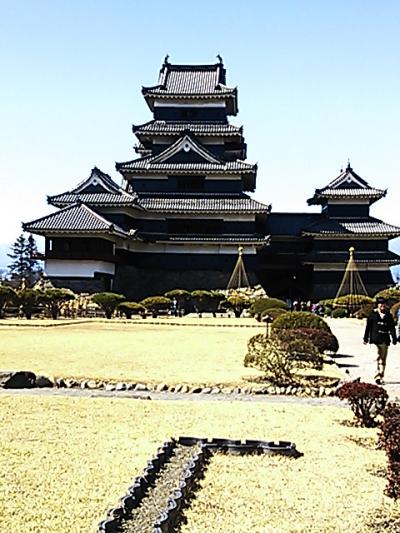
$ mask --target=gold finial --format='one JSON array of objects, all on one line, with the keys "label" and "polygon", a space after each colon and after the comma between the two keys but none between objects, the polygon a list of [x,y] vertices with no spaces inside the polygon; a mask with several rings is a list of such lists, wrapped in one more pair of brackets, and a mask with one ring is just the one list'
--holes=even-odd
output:
[{"label": "gold finial", "polygon": [[355,249],[353,246],[349,248],[350,257],[353,257]]},{"label": "gold finial", "polygon": [[238,254],[240,257],[243,253],[243,248],[240,244],[238,247]]}]

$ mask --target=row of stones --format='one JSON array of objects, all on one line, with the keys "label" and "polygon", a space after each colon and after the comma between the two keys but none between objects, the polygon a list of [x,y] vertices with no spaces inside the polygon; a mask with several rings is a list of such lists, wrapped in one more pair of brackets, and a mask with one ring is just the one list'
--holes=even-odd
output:
[{"label": "row of stones", "polygon": [[319,397],[330,396],[334,396],[336,392],[336,387],[324,387],[278,386],[229,387],[223,386],[192,386],[185,384],[169,385],[165,383],[152,384],[125,382],[120,382],[116,383],[91,380],[85,380],[79,381],[71,379],[65,379],[59,378],[54,381],[54,385],[59,388],[76,388],[98,390],[104,390],[110,392],[116,391],[153,392],[164,392],[186,394],[222,394],[226,395],[230,394],[259,395],[289,395]]}]

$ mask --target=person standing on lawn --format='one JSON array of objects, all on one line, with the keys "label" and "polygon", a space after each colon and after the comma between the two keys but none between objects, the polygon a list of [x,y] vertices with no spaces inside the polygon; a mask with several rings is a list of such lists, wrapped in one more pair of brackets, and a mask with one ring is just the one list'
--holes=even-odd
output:
[{"label": "person standing on lawn", "polygon": [[375,344],[377,348],[377,372],[375,376],[375,382],[379,385],[383,383],[387,357],[388,349],[392,339],[393,346],[397,343],[395,324],[392,316],[386,307],[386,301],[382,298],[378,298],[376,302],[377,306],[370,314],[367,320],[364,336],[364,344]]}]

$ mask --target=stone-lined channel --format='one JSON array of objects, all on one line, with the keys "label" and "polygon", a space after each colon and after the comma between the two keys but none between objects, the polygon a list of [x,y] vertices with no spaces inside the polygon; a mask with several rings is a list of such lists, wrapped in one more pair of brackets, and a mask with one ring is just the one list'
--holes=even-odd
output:
[{"label": "stone-lined channel", "polygon": [[176,490],[179,489],[180,483],[184,476],[189,462],[201,448],[200,444],[192,446],[176,446],[169,461],[161,468],[155,479],[154,484],[150,486],[145,497],[138,508],[134,509],[130,518],[121,520],[121,531],[125,533],[144,533],[153,532],[155,525],[160,519],[160,510],[167,509],[169,501],[173,498]]},{"label": "stone-lined channel", "polygon": [[180,437],[178,441],[173,439],[159,448],[156,455],[149,461],[142,476],[136,478],[125,496],[121,498],[119,506],[109,510],[107,519],[99,524],[99,533],[165,533],[176,531],[182,518],[182,512],[189,500],[194,494],[198,484],[198,480],[203,477],[209,458],[213,452],[219,452],[238,455],[247,454],[277,454],[297,458],[303,455],[296,448],[295,444],[287,441],[274,442],[253,440],[236,440],[216,438],[212,439],[191,437]]}]

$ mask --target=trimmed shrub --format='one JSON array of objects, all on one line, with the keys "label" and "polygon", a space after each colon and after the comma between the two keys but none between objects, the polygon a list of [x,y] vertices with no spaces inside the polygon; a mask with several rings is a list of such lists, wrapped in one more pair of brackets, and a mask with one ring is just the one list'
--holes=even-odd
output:
[{"label": "trimmed shrub", "polygon": [[240,317],[244,309],[249,308],[250,304],[250,301],[248,297],[242,294],[237,293],[233,293],[228,297],[224,303],[224,307],[233,310],[236,318]]},{"label": "trimmed shrub", "polygon": [[399,314],[400,308],[400,302],[398,302],[391,306],[391,308],[390,311],[395,321],[397,322]]},{"label": "trimmed shrub", "polygon": [[377,418],[379,415],[383,414],[388,398],[386,390],[379,386],[373,384],[361,382],[347,382],[338,389],[337,394],[340,400],[347,400],[356,418],[357,424],[363,427],[375,427],[378,425]]},{"label": "trimmed shrub", "polygon": [[116,293],[108,292],[102,292],[93,294],[91,298],[93,302],[100,306],[104,311],[107,319],[111,319],[112,315],[116,308],[118,304],[125,300],[125,296]]},{"label": "trimmed shrub", "polygon": [[385,493],[388,496],[394,499],[398,499],[400,496],[400,405],[395,403],[389,403],[383,413],[384,420],[381,426],[381,431],[380,440],[384,447],[388,461],[387,482]]},{"label": "trimmed shrub", "polygon": [[395,303],[400,301],[400,288],[393,287],[391,288],[385,289],[375,294],[374,299],[375,300],[378,298],[383,298],[387,301],[389,306],[391,306]]},{"label": "trimmed shrub", "polygon": [[160,311],[164,311],[170,308],[172,303],[171,299],[164,296],[151,296],[153,297],[148,297],[144,299],[139,304],[149,310],[154,318],[156,318],[160,312]]},{"label": "trimmed shrub", "polygon": [[272,323],[272,328],[277,329],[296,329],[303,328],[322,329],[326,331],[331,332],[331,331],[327,323],[320,317],[312,313],[308,312],[296,311],[291,312],[283,314],[277,317]]},{"label": "trimmed shrub", "polygon": [[197,313],[208,312],[213,313],[215,316],[219,306],[225,298],[225,296],[217,291],[195,290],[190,293],[195,306]]},{"label": "trimmed shrub", "polygon": [[304,335],[312,342],[319,352],[319,353],[330,352],[336,353],[339,349],[339,345],[338,340],[335,335],[327,331],[321,329],[309,328],[300,328],[296,330],[290,330],[295,333]]},{"label": "trimmed shrub", "polygon": [[58,317],[62,308],[67,301],[75,300],[75,295],[70,289],[56,288],[52,289],[48,289],[43,292],[40,297],[40,302],[44,305],[46,309],[54,320],[58,319]]},{"label": "trimmed shrub", "polygon": [[191,299],[191,294],[189,291],[182,289],[175,289],[165,293],[164,296],[172,300],[174,297],[179,302],[190,301]]},{"label": "trimmed shrub", "polygon": [[268,309],[273,309],[279,308],[285,310],[289,310],[289,307],[286,302],[276,298],[259,298],[253,302],[249,309],[249,314],[254,317],[258,320],[261,320],[262,313]]},{"label": "trimmed shrub", "polygon": [[261,313],[261,320],[265,319],[264,318],[268,317],[272,320],[283,314],[288,312],[288,311],[282,308],[268,308]]},{"label": "trimmed shrub", "polygon": [[324,307],[327,306],[332,308],[333,306],[333,299],[323,299],[318,302],[318,304],[324,306]]},{"label": "trimmed shrub", "polygon": [[355,311],[361,307],[366,304],[373,304],[373,299],[365,295],[355,294],[354,295],[348,294],[349,295],[344,295],[332,300],[332,305],[335,309],[335,307],[341,307]]},{"label": "trimmed shrub", "polygon": [[13,302],[15,301],[17,296],[15,292],[11,287],[0,285],[0,319],[4,318],[4,313],[6,308],[8,304]]},{"label": "trimmed shrub", "polygon": [[331,315],[332,318],[345,318],[348,316],[348,312],[347,309],[339,307],[333,309]]},{"label": "trimmed shrub", "polygon": [[293,382],[293,374],[295,369],[312,366],[311,367],[318,368],[322,366],[322,360],[312,342],[306,338],[302,338],[292,332],[285,331],[278,334],[274,334],[269,337],[263,334],[259,334],[252,337],[248,343],[248,350],[244,360],[244,365],[257,368],[266,373],[268,377],[278,384],[284,384]]},{"label": "trimmed shrub", "polygon": [[42,294],[41,292],[33,289],[25,288],[17,292],[16,302],[19,306],[23,313],[26,319],[31,319],[34,311],[39,303],[41,298]]},{"label": "trimmed shrub", "polygon": [[370,314],[374,308],[374,304],[364,304],[359,310],[354,313],[354,317],[360,319],[368,318]]},{"label": "trimmed shrub", "polygon": [[124,314],[125,315],[127,319],[131,319],[132,315],[140,314],[144,314],[146,312],[146,308],[142,305],[136,302],[132,302],[126,301],[128,302],[124,302],[120,303],[117,307],[117,310]]}]

